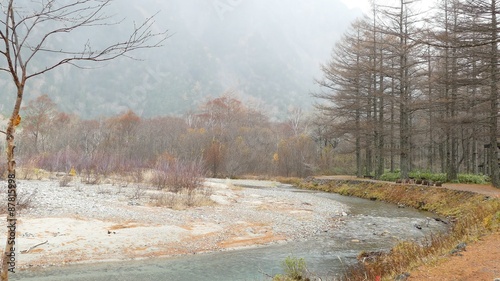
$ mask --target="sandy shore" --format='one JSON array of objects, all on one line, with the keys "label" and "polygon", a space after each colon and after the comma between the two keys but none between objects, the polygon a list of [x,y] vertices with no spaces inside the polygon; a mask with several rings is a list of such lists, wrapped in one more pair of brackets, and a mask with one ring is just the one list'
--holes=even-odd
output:
[{"label": "sandy shore", "polygon": [[[238,185],[278,186],[277,182],[264,182],[213,180],[208,180],[205,184],[210,191],[211,205],[178,210],[155,206],[154,201],[160,191],[142,186],[141,197],[137,197],[138,186],[120,186],[110,183],[97,186],[90,186],[79,183],[73,183],[68,187],[60,187],[58,181],[23,181],[18,184],[21,192],[31,193],[36,191],[31,208],[19,214],[18,229],[16,269],[34,267],[106,261],[125,260],[189,254],[212,251],[218,251],[307,238],[319,232],[328,231],[336,227],[338,220],[346,210],[342,204],[332,206],[331,201],[313,196],[306,193],[294,193],[281,188],[243,188]],[[5,221],[0,225],[6,229]]]}]

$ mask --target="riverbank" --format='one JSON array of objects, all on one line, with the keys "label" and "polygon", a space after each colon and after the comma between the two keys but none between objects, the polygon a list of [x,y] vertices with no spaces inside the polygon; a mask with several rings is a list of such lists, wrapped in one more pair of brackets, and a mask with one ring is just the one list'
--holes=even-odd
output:
[{"label": "riverbank", "polygon": [[[335,230],[347,210],[340,204],[331,206],[331,201],[317,202],[317,196],[314,200],[305,193],[284,193],[282,188],[265,189],[253,188],[246,189],[240,186],[281,187],[280,183],[272,181],[244,181],[211,179],[204,184],[213,204],[191,208],[174,210],[170,208],[156,206],[154,201],[160,191],[145,186],[112,184],[86,185],[74,182],[68,187],[61,187],[57,181],[21,181],[19,185],[21,193],[30,193],[37,190],[30,208],[20,214],[18,233],[17,269],[21,269],[93,262],[141,259],[221,251],[245,247],[252,247],[295,240],[305,240],[317,234]],[[450,255],[449,251],[443,251],[434,258],[425,260],[426,265],[419,267],[413,264],[406,269],[410,274],[409,280],[492,280],[498,276],[499,255],[493,251],[500,243],[500,236],[479,231],[470,235],[471,241],[467,243],[467,250],[459,255]],[[339,193],[403,204],[409,206],[422,207],[435,212],[437,207],[451,217],[459,215],[456,208],[443,209],[443,205],[432,203],[426,196],[434,197],[440,193],[441,188],[406,186],[396,188],[367,180],[336,178],[342,183],[337,186]],[[458,193],[453,191],[472,187],[466,186],[451,188],[446,185],[443,191],[445,200],[438,197],[432,199],[438,202],[452,199],[465,202],[488,202],[499,196],[491,193],[491,188],[486,187],[482,196],[476,197],[473,192]],[[358,186],[351,189],[345,187],[346,180],[354,180]],[[483,222],[491,226],[499,219],[491,218]]]},{"label": "riverbank", "polygon": [[[314,179],[310,179],[303,185],[310,188],[323,190],[348,195],[390,202],[403,206],[409,206],[438,213],[449,217],[456,222],[450,235],[446,237],[433,237],[427,247],[416,247],[410,243],[404,243],[395,247],[390,254],[382,256],[381,263],[387,263],[383,266],[379,263],[366,265],[366,270],[375,278],[379,275],[386,276],[387,280],[393,280],[398,277],[403,278],[397,280],[435,280],[454,281],[458,280],[471,281],[481,280],[490,281],[500,277],[500,219],[500,190],[487,185],[469,185],[447,184],[442,187],[425,187],[414,185],[408,185],[404,186],[350,177],[321,177]],[[457,245],[466,245],[466,247],[457,252]]]},{"label": "riverbank", "polygon": [[[16,269],[109,261],[140,259],[221,251],[309,238],[318,233],[331,231],[336,228],[346,208],[341,204],[332,205],[330,200],[302,193],[284,192],[278,188],[269,189],[245,188],[237,186],[281,186],[275,181],[235,181],[210,179],[205,182],[206,193],[213,203],[203,206],[175,210],[170,208],[156,206],[155,200],[161,192],[147,186],[107,184],[95,185],[85,185],[76,181],[65,187],[59,186],[59,181],[22,181],[18,184],[20,192],[30,194],[36,191],[29,208],[19,213],[18,230]],[[5,221],[0,227],[6,227]]]}]

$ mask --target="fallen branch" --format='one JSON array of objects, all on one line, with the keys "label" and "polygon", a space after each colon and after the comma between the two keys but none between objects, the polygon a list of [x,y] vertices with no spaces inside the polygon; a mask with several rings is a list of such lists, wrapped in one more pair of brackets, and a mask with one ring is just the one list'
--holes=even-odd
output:
[{"label": "fallen branch", "polygon": [[46,241],[35,245],[26,250],[22,250],[19,252],[24,253],[28,253],[33,249],[44,244],[48,243],[48,240],[46,240]]},{"label": "fallen branch", "polygon": [[273,276],[268,274],[259,269],[258,272],[266,276],[266,277],[273,278],[275,277]]}]

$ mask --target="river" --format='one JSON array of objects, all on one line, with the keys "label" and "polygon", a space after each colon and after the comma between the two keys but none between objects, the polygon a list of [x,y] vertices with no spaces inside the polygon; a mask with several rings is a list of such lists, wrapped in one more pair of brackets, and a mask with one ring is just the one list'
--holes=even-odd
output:
[{"label": "river", "polygon": [[[432,219],[433,215],[425,212],[420,212],[410,208],[400,208],[391,204],[321,192],[314,192],[315,196],[325,197],[349,206],[348,214],[343,219],[343,225],[331,232],[318,233],[316,237],[305,240],[260,247],[211,253],[147,260],[76,265],[23,271],[10,275],[11,280],[62,281],[151,281],[155,280],[186,281],[208,280],[229,281],[246,280],[251,281],[270,280],[270,276],[283,272],[279,263],[289,256],[305,259],[309,270],[324,280],[333,280],[347,264],[354,262],[360,251],[373,251],[388,250],[401,239],[415,239],[420,240],[427,234],[446,230],[446,224]],[[286,187],[287,192],[310,192]]]}]

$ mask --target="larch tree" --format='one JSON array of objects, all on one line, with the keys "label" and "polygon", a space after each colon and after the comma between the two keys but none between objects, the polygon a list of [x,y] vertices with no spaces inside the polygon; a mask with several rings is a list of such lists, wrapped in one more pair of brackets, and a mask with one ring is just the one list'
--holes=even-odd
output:
[{"label": "larch tree", "polygon": [[417,26],[419,19],[412,6],[413,1],[400,0],[398,5],[382,7],[380,13],[383,14],[383,19],[379,25],[382,32],[395,38],[398,42],[390,47],[395,58],[395,63],[392,70],[396,83],[398,99],[396,103],[399,109],[399,150],[400,154],[399,161],[402,179],[408,179],[411,168],[412,146],[412,116],[415,109],[413,105],[415,93],[415,85],[419,75],[419,64],[421,63],[418,59],[419,44],[417,40],[414,40],[420,32]]},{"label": "larch tree", "polygon": [[498,84],[500,52],[498,48],[498,33],[500,29],[497,16],[500,11],[500,3],[496,0],[478,0],[465,3],[463,12],[469,14],[474,21],[471,21],[469,27],[472,31],[476,31],[480,41],[476,43],[481,50],[481,45],[486,46],[484,54],[482,51],[481,58],[484,64],[483,68],[488,87],[488,96],[489,110],[486,123],[488,129],[489,151],[489,166],[492,185],[496,187],[500,187],[500,174],[498,144],[498,116],[499,106],[498,102],[499,94],[499,89]]},{"label": "larch tree", "polygon": [[369,70],[371,78],[369,89],[370,103],[373,113],[371,117],[372,121],[370,126],[373,131],[373,139],[374,161],[375,166],[374,171],[375,178],[380,178],[384,172],[386,152],[386,136],[388,123],[386,117],[388,101],[391,97],[386,93],[391,91],[389,80],[393,76],[393,65],[390,63],[394,57],[392,50],[394,40],[394,36],[388,33],[379,22],[383,7],[379,5],[373,0],[371,18],[367,19],[366,29],[369,34],[365,39],[367,44],[371,50],[370,55],[371,66]]},{"label": "larch tree", "polygon": [[458,179],[458,127],[455,121],[457,117],[459,85],[458,87],[459,74],[459,70],[458,66],[460,53],[459,48],[460,41],[458,29],[458,2],[445,0],[441,5],[436,21],[434,31],[434,40],[438,41],[440,46],[438,71],[436,75],[437,96],[434,100],[439,107],[438,120],[443,136],[440,146],[441,163],[441,169],[446,173],[448,181],[453,181]]},{"label": "larch tree", "polygon": [[320,67],[323,73],[323,78],[317,80],[318,85],[322,88],[322,91],[312,95],[322,101],[315,106],[324,117],[330,120],[330,125],[336,131],[349,136],[353,139],[356,162],[356,175],[360,178],[363,174],[364,166],[367,170],[367,160],[363,166],[363,147],[366,147],[367,138],[371,135],[372,131],[367,129],[371,109],[369,99],[370,99],[368,91],[371,84],[371,70],[372,66],[369,58],[372,50],[366,39],[368,35],[366,27],[366,22],[360,20],[353,23],[349,29],[333,49],[330,61]]},{"label": "larch tree", "polygon": [[[488,151],[483,152],[488,155],[488,163],[483,163],[486,171],[491,176],[492,186],[500,187],[500,173],[498,159],[498,78],[499,64],[498,33],[500,29],[498,22],[499,4],[497,0],[474,0],[452,2],[457,9],[450,25],[448,39],[445,44],[445,53],[449,64],[449,80],[444,82],[450,90],[450,95],[446,97],[449,102],[447,113],[453,123],[451,143],[448,147],[448,161],[452,169],[448,169],[448,176],[451,181],[459,166],[459,144],[456,130],[465,123],[472,123],[477,127],[484,126],[485,134],[485,147]],[[467,109],[462,112],[458,112],[461,99],[457,91],[459,87],[466,89],[466,97],[473,96],[473,100],[466,100]],[[468,143],[462,142],[462,158],[469,158]],[[467,114],[474,115],[474,118],[467,117]],[[477,112],[471,111],[471,109],[479,110]],[[472,143],[476,142],[473,138]]]},{"label": "larch tree", "polygon": [[141,23],[134,25],[129,35],[121,41],[116,43],[102,44],[98,47],[92,46],[88,41],[76,49],[66,49],[60,46],[61,41],[69,42],[79,30],[86,29],[110,27],[120,24],[123,20],[115,19],[105,12],[113,5],[114,0],[85,0],[63,1],[48,0],[22,1],[9,0],[1,2],[0,23],[0,72],[10,77],[15,89],[15,101],[12,105],[9,121],[6,129],[2,131],[6,137],[6,150],[8,177],[7,239],[1,267],[0,280],[8,280],[9,272],[15,272],[16,250],[17,193],[15,147],[16,128],[21,121],[20,112],[27,83],[30,79],[42,75],[63,65],[83,66],[79,63],[108,61],[121,57],[131,56],[131,52],[143,49],[159,47],[168,36],[166,31],[158,32],[153,32],[154,16],[146,19]]}]

